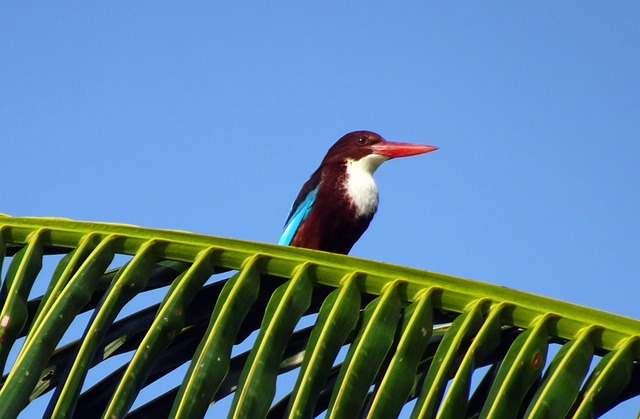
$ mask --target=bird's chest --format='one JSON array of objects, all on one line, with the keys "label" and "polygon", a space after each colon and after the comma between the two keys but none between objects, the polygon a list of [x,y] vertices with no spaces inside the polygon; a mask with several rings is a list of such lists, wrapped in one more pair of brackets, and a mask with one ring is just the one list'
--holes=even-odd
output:
[{"label": "bird's chest", "polygon": [[366,216],[372,216],[377,210],[379,200],[377,188],[372,175],[366,171],[353,164],[347,164],[345,180],[344,181],[344,191],[352,207],[355,209],[357,217]]}]

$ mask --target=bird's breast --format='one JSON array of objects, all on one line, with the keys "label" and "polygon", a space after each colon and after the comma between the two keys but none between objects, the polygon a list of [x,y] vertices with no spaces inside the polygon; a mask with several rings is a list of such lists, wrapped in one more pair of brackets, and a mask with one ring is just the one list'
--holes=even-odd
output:
[{"label": "bird's breast", "polygon": [[363,167],[362,160],[357,161],[351,161],[347,162],[346,171],[346,177],[344,187],[346,194],[352,205],[355,208],[357,217],[368,217],[373,215],[377,209],[379,200],[377,188],[371,172],[369,171],[367,167]]}]

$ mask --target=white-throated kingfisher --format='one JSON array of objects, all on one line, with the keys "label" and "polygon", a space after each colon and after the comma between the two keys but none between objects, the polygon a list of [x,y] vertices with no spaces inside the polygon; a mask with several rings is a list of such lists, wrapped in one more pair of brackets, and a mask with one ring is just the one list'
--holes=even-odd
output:
[{"label": "white-throated kingfisher", "polygon": [[369,225],[378,207],[378,192],[372,175],[382,163],[390,159],[427,153],[439,149],[435,146],[393,142],[387,141],[378,134],[368,131],[356,131],[344,135],[330,148],[318,168],[303,186],[294,203],[285,225],[279,244],[347,254]]}]

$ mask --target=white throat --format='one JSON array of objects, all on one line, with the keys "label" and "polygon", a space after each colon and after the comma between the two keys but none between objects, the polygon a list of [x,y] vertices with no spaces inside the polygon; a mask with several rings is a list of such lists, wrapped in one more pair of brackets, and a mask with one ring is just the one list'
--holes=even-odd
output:
[{"label": "white throat", "polygon": [[346,184],[346,188],[347,194],[356,209],[357,216],[371,216],[376,212],[379,200],[377,188],[373,177],[373,173],[384,161],[388,160],[388,157],[375,154],[370,154],[358,160],[347,160],[346,171],[347,175]]}]

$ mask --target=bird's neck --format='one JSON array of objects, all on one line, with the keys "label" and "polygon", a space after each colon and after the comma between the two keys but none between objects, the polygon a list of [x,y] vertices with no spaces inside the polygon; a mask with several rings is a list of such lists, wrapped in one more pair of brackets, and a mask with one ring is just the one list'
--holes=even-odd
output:
[{"label": "bird's neck", "polygon": [[358,160],[346,160],[345,168],[346,174],[343,186],[345,193],[356,213],[356,217],[372,217],[377,209],[379,201],[377,187],[374,180],[373,175],[375,171],[387,158],[383,156],[373,154],[364,157]]}]

